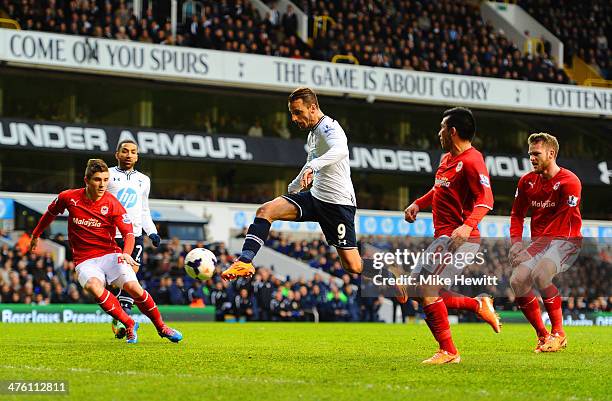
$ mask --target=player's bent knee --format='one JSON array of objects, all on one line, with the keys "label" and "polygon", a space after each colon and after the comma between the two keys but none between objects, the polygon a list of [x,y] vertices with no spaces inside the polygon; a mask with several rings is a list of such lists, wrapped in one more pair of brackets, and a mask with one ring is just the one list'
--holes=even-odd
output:
[{"label": "player's bent knee", "polygon": [[295,207],[282,197],[279,197],[271,201],[265,203],[258,208],[256,212],[256,217],[265,219],[272,223],[277,220],[291,220],[297,218],[297,211]]},{"label": "player's bent knee", "polygon": [[541,289],[547,287],[552,281],[553,276],[549,274],[546,270],[538,270],[533,273],[532,276],[533,281],[536,286]]},{"label": "player's bent knee", "polygon": [[84,288],[89,292],[96,296],[100,296],[105,288],[104,285],[99,279],[95,278],[89,278],[85,284]]},{"label": "player's bent knee", "polygon": [[513,274],[510,279],[510,284],[512,288],[516,291],[516,290],[524,287],[528,284],[530,280],[529,276],[522,274]]},{"label": "player's bent knee", "polygon": [[520,292],[522,293],[524,289],[530,287],[532,282],[531,275],[531,271],[524,266],[520,265],[513,272],[510,278],[510,284],[515,293]]},{"label": "player's bent knee", "polygon": [[256,217],[267,219],[269,220],[269,211],[270,207],[269,206],[269,202],[268,202],[258,207],[258,209],[256,211]]},{"label": "player's bent knee", "polygon": [[138,282],[139,281],[130,281],[125,283],[124,284],[122,288],[122,289],[129,293],[132,297],[140,297],[144,292],[143,288],[142,288]]}]

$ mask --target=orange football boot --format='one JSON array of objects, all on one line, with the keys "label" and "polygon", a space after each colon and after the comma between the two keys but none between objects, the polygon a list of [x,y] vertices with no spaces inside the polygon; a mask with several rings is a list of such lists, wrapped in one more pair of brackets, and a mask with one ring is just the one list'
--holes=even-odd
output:
[{"label": "orange football boot", "polygon": [[561,350],[567,347],[567,338],[564,334],[558,333],[554,333],[549,336],[541,347],[541,352],[556,352]]},{"label": "orange football boot", "polygon": [[239,277],[244,277],[248,278],[253,276],[255,273],[255,269],[252,262],[251,263],[247,263],[237,260],[227,269],[221,273],[221,277],[225,280],[233,280]]},{"label": "orange football boot", "polygon": [[430,358],[421,362],[424,364],[433,365],[444,364],[455,363],[459,363],[461,360],[459,353],[455,354],[451,354],[444,350],[440,349]]},{"label": "orange football boot", "polygon": [[495,311],[492,298],[487,295],[480,295],[474,298],[479,302],[479,308],[477,312],[478,317],[483,320],[491,326],[496,333],[500,333],[501,329],[500,317]]}]

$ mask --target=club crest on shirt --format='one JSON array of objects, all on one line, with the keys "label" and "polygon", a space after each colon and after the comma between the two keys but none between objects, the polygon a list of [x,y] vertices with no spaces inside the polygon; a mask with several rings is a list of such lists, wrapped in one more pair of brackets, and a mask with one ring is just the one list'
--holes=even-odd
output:
[{"label": "club crest on shirt", "polygon": [[576,196],[570,195],[568,198],[568,204],[570,207],[574,207],[577,206],[579,198]]},{"label": "club crest on shirt", "polygon": [[457,165],[455,170],[456,170],[457,173],[461,171],[463,166],[463,162],[461,161],[459,161]]},{"label": "club crest on shirt", "polygon": [[480,183],[484,186],[488,188],[490,188],[490,184],[489,177],[483,174],[479,174],[480,179]]},{"label": "club crest on shirt", "polygon": [[560,186],[560,182],[558,182],[553,186],[553,190],[558,190],[558,189]]},{"label": "club crest on shirt", "polygon": [[102,206],[100,211],[102,215],[106,215],[108,212],[109,211],[108,206],[104,205],[106,206]]}]

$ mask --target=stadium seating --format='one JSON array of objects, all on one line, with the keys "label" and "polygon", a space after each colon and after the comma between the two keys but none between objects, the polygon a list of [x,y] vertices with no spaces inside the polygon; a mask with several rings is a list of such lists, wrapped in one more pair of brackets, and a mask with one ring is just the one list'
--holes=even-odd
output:
[{"label": "stadium seating", "polygon": [[504,35],[494,31],[493,27],[484,23],[478,8],[464,1],[409,1],[393,2],[375,1],[366,3],[346,0],[324,2],[305,2],[299,3],[308,7],[309,14],[315,16],[325,15],[330,17],[336,22],[315,39],[315,58],[329,60],[337,53],[352,54],[364,65],[456,74],[563,83],[569,82],[563,71],[556,69],[546,55],[523,55]]},{"label": "stadium seating", "polygon": [[100,2],[89,0],[66,2],[60,1],[4,0],[2,7],[8,16],[18,21],[23,29],[28,29],[122,40],[130,40],[286,57],[324,60],[331,61],[337,54],[346,55],[364,65],[445,73],[562,83],[569,83],[568,78],[562,70],[556,68],[547,54],[524,55],[505,37],[483,22],[478,9],[466,1],[433,1],[427,0],[391,2],[379,0],[366,3],[346,0],[324,1],[302,1],[297,4],[310,15],[313,40],[310,47],[295,35],[295,25],[279,16],[261,18],[249,2],[239,0],[227,2],[203,1],[204,16],[194,16],[182,26],[174,40],[169,21],[158,19],[149,8],[141,20],[137,21],[123,0]]},{"label": "stadium seating", "polygon": [[608,80],[612,79],[612,73],[610,63],[612,56],[610,49],[611,37],[611,22],[612,8],[609,1],[601,0],[582,1],[562,0],[521,0],[517,3],[541,23],[564,43],[564,56],[565,62],[571,65],[573,56],[578,56],[588,64],[599,70],[600,75]]}]

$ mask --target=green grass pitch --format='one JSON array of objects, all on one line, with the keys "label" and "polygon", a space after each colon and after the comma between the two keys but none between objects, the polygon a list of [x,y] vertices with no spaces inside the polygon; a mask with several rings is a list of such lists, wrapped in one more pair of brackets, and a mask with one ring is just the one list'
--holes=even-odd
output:
[{"label": "green grass pitch", "polygon": [[180,344],[173,344],[157,336],[152,325],[142,325],[139,332],[140,342],[134,346],[112,338],[110,325],[90,324],[1,324],[0,380],[69,380],[69,396],[27,395],[10,396],[0,393],[0,400],[116,400],[120,401],[191,400],[451,400],[612,400],[611,361],[612,329],[600,327],[568,327],[568,349],[555,354],[533,354],[535,337],[530,326],[519,324],[507,324],[498,336],[485,324],[469,324],[453,325],[452,330],[463,361],[458,365],[422,366],[420,362],[437,350],[426,325],[257,323],[237,324],[207,323],[175,323],[186,337]]}]

